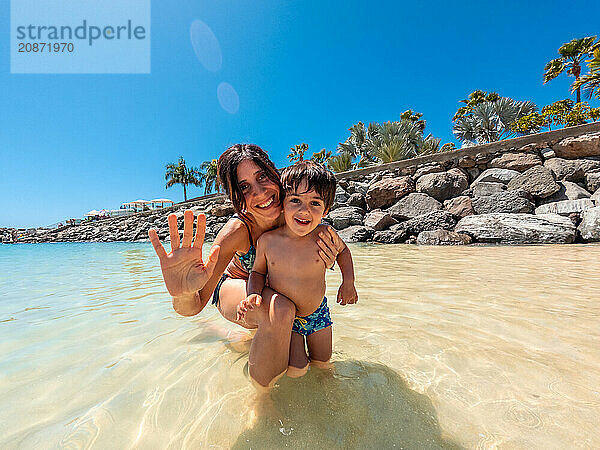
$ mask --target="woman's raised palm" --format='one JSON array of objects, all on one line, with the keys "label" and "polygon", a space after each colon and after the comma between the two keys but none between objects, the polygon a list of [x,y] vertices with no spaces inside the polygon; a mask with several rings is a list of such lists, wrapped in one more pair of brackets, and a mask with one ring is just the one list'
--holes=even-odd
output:
[{"label": "woman's raised palm", "polygon": [[183,238],[180,244],[180,239],[176,215],[172,214],[168,216],[169,229],[171,241],[171,252],[167,254],[159,239],[156,230],[150,229],[148,235],[159,258],[165,284],[171,296],[176,297],[193,294],[198,290],[202,289],[212,274],[218,258],[219,245],[213,246],[206,263],[202,261],[202,248],[205,234],[206,218],[202,213],[198,215],[195,237],[193,234],[194,213],[188,209],[184,214],[184,227]]}]

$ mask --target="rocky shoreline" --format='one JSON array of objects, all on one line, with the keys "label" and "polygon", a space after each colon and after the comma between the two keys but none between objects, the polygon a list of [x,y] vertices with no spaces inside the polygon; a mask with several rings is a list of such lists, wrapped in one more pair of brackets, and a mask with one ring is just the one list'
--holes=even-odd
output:
[{"label": "rocky shoreline", "polygon": [[[337,229],[346,242],[413,243],[424,245],[459,245],[475,243],[524,244],[594,242],[600,241],[600,124],[596,123],[555,132],[543,133],[534,138],[519,138],[453,152],[339,174],[335,203],[325,220]],[[188,209],[207,214],[206,240],[212,240],[233,213],[233,208],[224,196],[214,196],[156,211],[149,211],[126,217],[109,219],[51,230],[30,230],[22,236],[14,229],[0,229],[0,238],[3,243],[146,241],[148,229],[156,228],[161,239],[169,238],[167,217],[171,212],[179,216],[181,229],[183,210]]]}]

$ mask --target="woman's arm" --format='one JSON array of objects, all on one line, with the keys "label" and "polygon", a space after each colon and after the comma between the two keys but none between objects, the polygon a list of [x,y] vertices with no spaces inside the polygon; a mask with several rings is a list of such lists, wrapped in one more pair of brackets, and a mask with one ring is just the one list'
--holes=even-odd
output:
[{"label": "woman's arm", "polygon": [[168,219],[171,242],[171,252],[167,254],[158,237],[156,230],[149,230],[149,236],[153,246],[159,258],[164,281],[168,291],[173,298],[173,307],[179,314],[187,316],[195,315],[204,308],[225,268],[235,252],[235,244],[240,245],[238,241],[241,233],[235,233],[235,230],[230,230],[231,240],[226,239],[225,233],[219,233],[220,239],[216,239],[209,254],[208,260],[204,263],[202,259],[202,248],[205,233],[206,219],[202,213],[198,215],[195,237],[193,233],[194,213],[189,210],[184,212],[184,231],[181,243],[175,214],[171,214]]},{"label": "woman's arm", "polygon": [[212,275],[203,287],[199,290],[198,295],[202,308],[209,302],[216,286],[237,251],[245,250],[249,245],[247,230],[243,223],[239,220],[234,219],[227,222],[219,232],[212,245],[220,247],[219,257]]}]

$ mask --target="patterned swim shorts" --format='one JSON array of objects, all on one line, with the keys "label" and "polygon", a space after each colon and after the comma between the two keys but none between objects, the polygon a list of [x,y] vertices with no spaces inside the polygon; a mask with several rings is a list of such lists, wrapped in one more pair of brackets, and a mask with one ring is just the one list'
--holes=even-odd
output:
[{"label": "patterned swim shorts", "polygon": [[293,323],[292,331],[302,335],[307,336],[332,325],[332,323],[326,297],[325,297],[319,307],[311,314],[307,316],[301,317],[296,316]]}]

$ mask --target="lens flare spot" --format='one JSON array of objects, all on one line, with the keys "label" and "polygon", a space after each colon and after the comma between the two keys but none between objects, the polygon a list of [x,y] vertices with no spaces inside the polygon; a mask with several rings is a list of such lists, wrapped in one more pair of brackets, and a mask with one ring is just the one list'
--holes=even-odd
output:
[{"label": "lens flare spot", "polygon": [[192,45],[197,57],[203,66],[210,72],[216,72],[221,69],[222,63],[222,54],[220,45],[215,35],[208,25],[200,20],[194,20],[190,27],[190,37]]},{"label": "lens flare spot", "polygon": [[234,114],[238,112],[240,103],[238,94],[234,88],[230,84],[225,82],[221,82],[217,88],[217,96],[220,104],[223,109],[230,114]]}]

